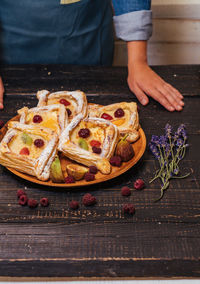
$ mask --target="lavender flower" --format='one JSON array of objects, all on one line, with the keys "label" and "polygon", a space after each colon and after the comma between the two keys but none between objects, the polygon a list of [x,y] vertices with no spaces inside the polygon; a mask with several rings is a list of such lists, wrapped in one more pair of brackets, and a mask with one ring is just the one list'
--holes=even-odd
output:
[{"label": "lavender flower", "polygon": [[171,138],[172,130],[172,126],[171,125],[167,123],[165,127],[165,135],[167,138]]},{"label": "lavender flower", "polygon": [[159,144],[159,136],[155,135],[152,135],[151,142],[157,145]]},{"label": "lavender flower", "polygon": [[183,145],[184,141],[180,138],[176,141],[176,146],[179,147],[181,147]]},{"label": "lavender flower", "polygon": [[165,136],[164,135],[160,136],[160,137],[159,141],[161,146],[166,147],[167,143],[167,140]]},{"label": "lavender flower", "polygon": [[160,154],[157,148],[153,143],[149,143],[149,147],[152,153],[157,160],[160,158]]}]

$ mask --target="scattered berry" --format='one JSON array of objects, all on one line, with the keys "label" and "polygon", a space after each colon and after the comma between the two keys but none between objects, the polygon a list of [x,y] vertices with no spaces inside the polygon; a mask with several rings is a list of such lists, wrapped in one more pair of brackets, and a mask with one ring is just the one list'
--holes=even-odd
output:
[{"label": "scattered berry", "polygon": [[37,201],[33,199],[29,199],[28,201],[28,205],[30,208],[34,208],[37,207],[38,203]]},{"label": "scattered berry", "polygon": [[25,147],[21,149],[19,153],[21,155],[29,155],[30,153],[28,148],[26,147]]},{"label": "scattered berry", "polygon": [[143,180],[141,179],[137,179],[134,183],[134,187],[136,190],[140,190],[144,188],[145,186],[145,184]]},{"label": "scattered berry", "polygon": [[47,198],[44,197],[40,199],[40,202],[41,206],[46,207],[50,204],[49,203],[48,198]]},{"label": "scattered berry", "polygon": [[43,120],[41,116],[39,115],[35,115],[33,118],[33,122],[36,123],[41,123]]},{"label": "scattered berry", "polygon": [[91,147],[95,147],[93,146],[97,147],[100,147],[101,145],[101,143],[99,141],[95,140],[91,140],[90,143]]},{"label": "scattered berry", "polygon": [[129,196],[131,193],[131,191],[129,187],[128,186],[124,186],[123,188],[122,186],[121,192],[122,196]]},{"label": "scattered berry", "polygon": [[120,108],[116,110],[114,114],[115,117],[118,118],[123,117],[125,114],[123,109]]},{"label": "scattered berry", "polygon": [[83,204],[86,206],[90,206],[95,204],[96,202],[96,198],[92,195],[89,193],[88,193],[84,195],[82,199]]},{"label": "scattered berry", "polygon": [[72,113],[71,111],[68,107],[66,110],[68,114],[68,118]]},{"label": "scattered berry", "polygon": [[100,154],[102,152],[101,148],[94,146],[93,145],[92,150],[93,152],[97,154]]},{"label": "scattered berry", "polygon": [[122,163],[122,160],[120,156],[113,156],[112,158],[111,156],[110,163],[113,167],[114,166],[120,167]]},{"label": "scattered berry", "polygon": [[86,174],[85,172],[84,179],[87,181],[93,181],[95,179],[95,175],[93,173],[87,172]]},{"label": "scattered berry", "polygon": [[60,102],[59,100],[60,104],[64,104],[62,105],[66,106],[70,105],[70,101],[69,103],[68,101],[64,99],[60,99]]},{"label": "scattered berry", "polygon": [[133,204],[124,204],[123,207],[123,212],[129,214],[133,215],[135,212],[135,208]]},{"label": "scattered berry", "polygon": [[74,201],[74,200],[69,203],[70,208],[75,210],[79,208],[79,202],[78,201]]},{"label": "scattered berry", "polygon": [[0,120],[0,130],[4,125],[4,121],[2,120]]},{"label": "scattered berry", "polygon": [[90,136],[90,130],[87,128],[84,128],[80,129],[78,133],[79,137],[86,138]]},{"label": "scattered berry", "polygon": [[75,183],[75,180],[73,176],[67,176],[65,179],[65,183],[68,183],[66,184],[71,183]]},{"label": "scattered berry", "polygon": [[27,204],[28,199],[27,195],[23,194],[25,195],[21,195],[19,198],[19,202],[18,200],[19,205],[22,205],[23,206]]},{"label": "scattered berry", "polygon": [[101,115],[101,118],[108,120],[112,120],[113,118],[111,115],[104,113]]},{"label": "scattered berry", "polygon": [[23,190],[19,189],[17,192],[17,196],[18,198],[22,195],[26,195],[26,194]]},{"label": "scattered berry", "polygon": [[34,141],[34,145],[38,148],[40,148],[44,146],[44,141],[41,139],[37,139]]},{"label": "scattered berry", "polygon": [[90,166],[89,169],[89,173],[94,174],[95,174],[99,171],[98,170],[96,166]]}]

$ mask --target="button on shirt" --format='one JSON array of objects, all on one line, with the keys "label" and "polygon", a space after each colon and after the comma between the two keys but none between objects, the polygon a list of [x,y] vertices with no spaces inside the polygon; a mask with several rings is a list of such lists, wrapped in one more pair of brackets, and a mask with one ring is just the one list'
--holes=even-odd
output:
[{"label": "button on shirt", "polygon": [[152,33],[152,17],[151,4],[151,0],[112,0],[114,11],[114,18],[113,16],[114,21],[116,36],[121,39],[126,41],[143,40],[148,40]]}]

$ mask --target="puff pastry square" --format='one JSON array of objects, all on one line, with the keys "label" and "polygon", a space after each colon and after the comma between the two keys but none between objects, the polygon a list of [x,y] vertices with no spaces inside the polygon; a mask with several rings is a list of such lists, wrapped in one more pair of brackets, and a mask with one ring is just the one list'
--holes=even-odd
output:
[{"label": "puff pastry square", "polygon": [[133,102],[130,103],[126,102],[120,102],[122,103],[117,103],[101,107],[98,107],[100,106],[95,104],[93,105],[89,105],[88,109],[89,117],[100,117],[108,119],[111,122],[118,127],[120,135],[123,136],[128,133],[127,141],[131,143],[136,141],[139,137],[139,118],[137,108],[137,104]]},{"label": "puff pastry square", "polygon": [[[59,143],[58,148],[62,153],[69,158],[87,166],[95,165],[103,174],[109,174],[111,171],[111,167],[109,161],[110,158],[113,154],[117,143],[119,139],[119,132],[116,126],[106,120],[99,118],[88,118],[82,119],[80,115],[78,118],[73,120],[65,129],[62,134]],[[80,137],[80,129],[82,132],[82,129],[88,129],[90,134],[85,137]],[[101,148],[101,153],[97,154],[93,149],[94,145],[98,145],[99,148]]]},{"label": "puff pastry square", "polygon": [[25,107],[17,111],[20,115],[20,123],[42,127],[46,127],[49,128],[54,131],[59,135],[61,134],[61,133],[67,125],[68,123],[68,115],[64,106],[60,104],[56,104],[52,105],[40,107],[37,107],[29,109]]},{"label": "puff pastry square", "polygon": [[37,97],[39,101],[37,106],[39,107],[48,105],[57,104],[63,104],[68,112],[69,120],[70,121],[75,117],[80,114],[84,117],[88,116],[87,115],[87,99],[85,93],[80,91],[62,91],[51,93],[47,90],[37,91]]},{"label": "puff pastry square", "polygon": [[26,125],[15,121],[11,121],[8,126],[9,128],[7,132],[2,140],[0,144],[0,163],[4,166],[13,168],[18,171],[26,173],[30,175],[35,176],[40,180],[45,181],[49,179],[50,175],[50,167],[52,163],[57,152],[58,135],[53,131],[47,128],[38,127],[31,125]]}]

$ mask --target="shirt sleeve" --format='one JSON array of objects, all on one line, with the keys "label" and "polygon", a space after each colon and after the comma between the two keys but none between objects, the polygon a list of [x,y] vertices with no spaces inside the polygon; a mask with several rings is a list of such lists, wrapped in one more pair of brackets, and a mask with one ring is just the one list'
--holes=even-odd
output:
[{"label": "shirt sleeve", "polygon": [[113,3],[114,13],[115,14],[113,18],[115,27],[116,35],[119,38],[125,41],[147,40],[151,37],[152,33],[152,17],[151,4],[151,0],[112,0]]}]

